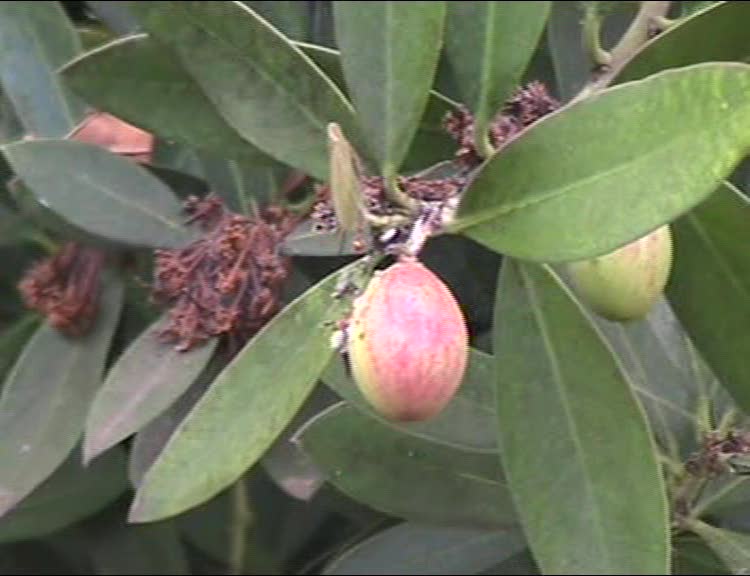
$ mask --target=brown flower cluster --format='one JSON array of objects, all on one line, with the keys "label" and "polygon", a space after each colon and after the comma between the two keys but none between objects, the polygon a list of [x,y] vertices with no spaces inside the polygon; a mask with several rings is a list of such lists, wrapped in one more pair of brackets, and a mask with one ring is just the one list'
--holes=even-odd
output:
[{"label": "brown flower cluster", "polygon": [[290,260],[280,254],[280,243],[296,223],[296,218],[278,207],[269,207],[253,218],[227,211],[220,198],[209,196],[204,199],[190,198],[185,207],[191,222],[197,222],[204,234],[185,248],[157,250],[155,254],[155,279],[153,294],[157,300],[172,305],[169,324],[161,334],[164,341],[175,343],[178,350],[188,350],[213,337],[227,336],[231,349],[236,350],[279,311],[281,290],[290,270]]},{"label": "brown flower cluster", "polygon": [[92,326],[98,311],[100,292],[100,277],[105,258],[104,253],[96,249],[71,242],[66,244],[53,256],[42,260],[31,267],[25,274],[18,287],[26,306],[43,314],[51,325],[67,336],[79,337],[87,333]]},{"label": "brown flower cluster", "polygon": [[[506,103],[490,124],[489,131],[489,137],[490,143],[495,150],[499,149],[509,141],[524,128],[544,116],[557,109],[560,105],[549,93],[543,83],[535,81],[524,87],[518,89]],[[459,109],[449,112],[444,120],[444,128],[457,142],[459,147],[455,155],[458,161],[467,167],[474,167],[481,163],[482,159],[475,146],[474,117],[464,105]]]},{"label": "brown flower cluster", "polygon": [[712,477],[734,469],[733,460],[740,456],[750,455],[750,432],[731,431],[723,435],[714,433],[707,436],[700,451],[693,455],[686,463],[686,470],[695,476]]}]

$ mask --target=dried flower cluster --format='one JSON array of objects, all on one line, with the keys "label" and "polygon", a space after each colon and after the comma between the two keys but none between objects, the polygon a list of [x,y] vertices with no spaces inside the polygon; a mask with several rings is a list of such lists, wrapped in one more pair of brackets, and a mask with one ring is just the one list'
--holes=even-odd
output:
[{"label": "dried flower cluster", "polygon": [[67,336],[80,337],[87,333],[93,325],[99,306],[101,272],[105,259],[104,253],[96,249],[71,242],[66,244],[53,256],[44,259],[32,266],[25,274],[18,287],[26,306],[43,314],[51,325]]},{"label": "dried flower cluster", "polygon": [[210,338],[222,335],[228,337],[231,349],[235,350],[278,312],[280,292],[290,270],[290,261],[279,253],[280,243],[296,223],[295,218],[278,207],[269,207],[255,217],[248,217],[227,211],[221,200],[212,195],[204,199],[190,198],[184,206],[192,222],[196,222],[205,234],[185,248],[157,250],[155,256],[155,280],[153,291],[156,300],[172,304],[169,324],[161,334],[164,341],[175,343],[178,350],[188,350]]},{"label": "dried flower cluster", "polygon": [[694,476],[710,477],[719,475],[728,471],[740,472],[739,467],[735,467],[734,462],[741,456],[750,455],[750,432],[743,432],[731,431],[725,434],[711,434],[707,436],[700,451],[693,455],[686,463],[686,470]]},{"label": "dried flower cluster", "polygon": [[[489,137],[490,143],[495,150],[500,149],[525,127],[558,108],[559,104],[549,93],[545,85],[535,80],[524,87],[517,90],[491,122],[489,129]],[[474,121],[473,116],[466,107],[462,106],[458,109],[449,113],[444,120],[444,128],[457,142],[459,147],[455,155],[457,160],[467,167],[474,167],[481,163],[482,159],[475,146]]]}]

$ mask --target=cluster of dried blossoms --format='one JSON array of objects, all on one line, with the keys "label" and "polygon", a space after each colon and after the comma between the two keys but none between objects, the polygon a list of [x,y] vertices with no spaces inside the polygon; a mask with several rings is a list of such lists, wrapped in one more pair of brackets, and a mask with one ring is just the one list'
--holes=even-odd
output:
[{"label": "cluster of dried blossoms", "polygon": [[717,476],[730,470],[747,474],[747,471],[735,466],[734,462],[738,457],[750,455],[750,432],[729,431],[725,434],[712,433],[707,436],[700,450],[688,459],[685,466],[686,470],[694,476],[710,477]]},{"label": "cluster of dried blossoms", "polygon": [[[408,196],[423,203],[457,203],[459,195],[466,183],[469,172],[483,161],[475,147],[474,138],[474,117],[466,107],[462,106],[447,114],[443,124],[445,129],[459,144],[454,158],[458,165],[455,175],[444,178],[433,178],[428,174],[397,178],[397,186]],[[490,143],[496,151],[527,126],[558,108],[559,104],[548,92],[543,83],[531,82],[526,86],[518,89],[506,103],[491,123],[489,131]],[[376,217],[391,216],[403,208],[392,203],[387,195],[383,178],[365,176],[360,180],[365,209]],[[337,228],[337,222],[328,187],[320,186],[312,214],[315,230],[323,232],[334,232]],[[397,228],[398,233],[403,236],[404,228]]]},{"label": "cluster of dried blossoms", "polygon": [[163,340],[175,344],[178,350],[188,350],[212,337],[227,336],[232,351],[236,349],[263,326],[279,310],[281,290],[290,270],[290,261],[280,253],[280,244],[296,223],[296,218],[278,207],[269,207],[253,218],[228,211],[218,197],[209,196],[204,199],[190,198],[185,207],[191,221],[199,225],[204,234],[185,248],[157,250],[155,254],[155,279],[153,291],[156,300],[172,305],[168,325],[162,332]]},{"label": "cluster of dried blossoms", "polygon": [[[497,150],[501,148],[526,127],[560,107],[559,102],[551,96],[542,82],[534,81],[516,91],[506,103],[489,125],[489,139],[493,149]],[[473,116],[466,107],[462,106],[448,114],[444,121],[444,128],[457,142],[459,147],[455,155],[457,160],[464,166],[471,168],[481,163],[482,159],[475,146],[474,121]]]},{"label": "cluster of dried blossoms", "polygon": [[105,259],[104,253],[99,250],[72,242],[66,244],[53,256],[42,260],[28,270],[19,284],[19,290],[26,306],[46,316],[50,324],[69,337],[80,337],[89,331],[93,324],[98,310],[100,294],[100,278]]}]

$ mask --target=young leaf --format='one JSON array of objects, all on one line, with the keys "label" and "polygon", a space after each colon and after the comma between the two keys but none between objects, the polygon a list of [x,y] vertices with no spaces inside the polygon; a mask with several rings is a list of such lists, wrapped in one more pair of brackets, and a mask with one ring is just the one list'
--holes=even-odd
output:
[{"label": "young leaf", "polygon": [[97,512],[112,502],[127,489],[127,480],[125,472],[126,464],[124,450],[117,448],[87,468],[82,467],[78,450],[74,451],[60,467],[22,502],[0,520],[0,542],[9,542],[41,537],[77,522]]},{"label": "young leaf", "polygon": [[435,74],[441,46],[445,14],[445,2],[363,2],[339,1],[334,4],[336,38],[341,51],[341,59],[348,88],[353,100],[361,126],[368,139],[369,149],[378,162],[383,175],[389,178],[395,175],[405,158],[426,106],[429,93]]},{"label": "young leaf", "polygon": [[124,287],[117,276],[106,275],[96,324],[86,336],[75,339],[66,338],[45,323],[30,340],[6,380],[0,399],[0,516],[10,510],[53,473],[69,454],[79,440],[90,403],[100,383],[109,345],[119,319]]},{"label": "young leaf", "polygon": [[738,404],[746,410],[750,408],[750,366],[746,360],[750,348],[750,336],[747,327],[750,322],[750,254],[743,247],[750,239],[747,220],[750,215],[750,201],[728,183],[724,183],[709,199],[674,223],[675,257],[672,275],[667,288],[667,294],[675,312],[708,363]]},{"label": "young leaf", "polygon": [[73,224],[94,235],[136,246],[173,247],[186,243],[192,237],[185,225],[180,203],[168,187],[136,164],[96,146],[68,140],[38,140],[14,143],[4,146],[2,150],[15,172],[45,205]]},{"label": "young leaf", "polygon": [[256,163],[263,163],[270,160],[265,154],[242,138],[226,121],[172,52],[144,34],[119,39],[88,53],[66,65],[60,72],[70,88],[93,105],[161,137],[180,142],[198,149],[211,151],[222,157],[239,158]]},{"label": "young leaf", "polygon": [[28,2],[0,2],[0,83],[28,133],[36,137],[64,137],[82,117],[84,109],[62,86],[56,72],[58,67],[78,54],[81,50],[80,40],[60,3],[44,1],[33,5]]},{"label": "young leaf", "polygon": [[[615,82],[619,83],[640,79],[664,69],[682,67],[701,62],[740,61],[747,62],[750,57],[750,49],[747,42],[747,29],[746,24],[750,18],[750,4],[743,2],[717,2],[712,5],[675,24],[642,47],[616,76]],[[695,39],[710,37],[716,40],[709,43],[696,42]]]},{"label": "young leaf", "polygon": [[4,380],[7,372],[12,366],[16,362],[17,356],[33,333],[35,332],[39,324],[39,317],[31,313],[25,315],[9,326],[0,331],[0,381]]},{"label": "young leaf", "polygon": [[518,84],[536,48],[548,16],[551,2],[473,2],[451,1],[448,5],[446,29],[446,49],[453,73],[463,94],[463,101],[475,115],[475,137],[477,149],[490,156],[491,150],[488,135],[489,124]]},{"label": "young leaf", "polygon": [[342,398],[362,411],[401,432],[429,441],[464,450],[483,452],[493,452],[497,450],[496,417],[494,403],[494,362],[491,356],[477,350],[471,350],[466,375],[456,395],[441,414],[428,421],[404,424],[384,420],[375,413],[346,371],[344,363],[340,357],[334,357],[321,377],[322,381]]},{"label": "young leaf", "polygon": [[523,535],[517,530],[512,528],[501,531],[483,531],[457,528],[438,527],[408,523],[404,523],[383,531],[359,543],[346,551],[328,565],[323,573],[327,575],[362,574],[444,575],[459,574],[477,574],[521,552],[525,546]]},{"label": "young leaf", "polygon": [[353,407],[340,403],[323,412],[305,426],[298,434],[302,447],[311,454],[313,461],[328,473],[330,483],[352,498],[382,512],[413,521],[444,525],[486,528],[507,526],[515,522],[513,506],[500,474],[500,461],[497,454],[481,454],[465,451],[404,434],[363,414]]},{"label": "young leaf", "polygon": [[337,284],[362,262],[358,261],[328,276],[293,302],[252,338],[215,380],[209,389],[173,434],[165,448],[144,478],[130,512],[130,521],[147,522],[180,513],[211,498],[230,485],[259,459],[283,430],[309,394],[332,353],[328,336],[330,332],[323,327],[324,322],[338,319],[345,309],[345,305],[332,297]]},{"label": "young leaf", "polygon": [[88,462],[106,450],[138,431],[170,406],[191,384],[209,361],[218,343],[213,339],[196,349],[186,352],[176,351],[174,346],[160,341],[159,335],[170,319],[165,315],[145,331],[125,351],[109,372],[106,379],[95,397],[87,418],[84,446],[84,460]]},{"label": "young leaf", "polygon": [[528,541],[543,574],[580,573],[617,573],[621,572],[667,574],[669,561],[668,520],[665,488],[645,417],[619,364],[579,304],[551,269],[506,259],[501,272],[494,323],[499,433],[503,464]]},{"label": "young leaf", "polygon": [[136,3],[132,5],[149,33],[172,48],[184,66],[224,118],[247,140],[281,161],[300,169],[319,179],[327,180],[328,160],[326,141],[326,125],[332,121],[338,122],[350,136],[353,112],[350,105],[336,87],[304,54],[264,20],[240,2],[162,2]]},{"label": "young leaf", "polygon": [[612,251],[683,214],[707,197],[744,157],[750,144],[750,104],[744,95],[750,84],[750,65],[713,63],[663,72],[643,80],[618,86],[576,103],[536,123],[486,162],[464,195],[453,230],[459,230],[496,251],[524,259],[547,262],[584,259]]},{"label": "young leaf", "polygon": [[746,574],[750,566],[750,534],[746,534],[717,528],[698,520],[690,521],[690,529],[696,534],[701,537],[734,574]]}]

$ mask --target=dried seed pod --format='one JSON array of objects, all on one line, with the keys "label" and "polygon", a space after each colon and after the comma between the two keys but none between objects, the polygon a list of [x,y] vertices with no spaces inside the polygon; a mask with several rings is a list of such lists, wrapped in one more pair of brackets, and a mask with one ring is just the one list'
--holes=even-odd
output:
[{"label": "dried seed pod", "polygon": [[416,260],[404,259],[373,278],[364,293],[356,300],[350,324],[349,349],[352,371],[359,388],[378,413],[390,419],[402,421],[419,421],[434,417],[448,404],[461,384],[468,359],[468,335],[464,317],[451,292],[437,276]]},{"label": "dried seed pod", "polygon": [[671,270],[672,260],[672,240],[670,227],[666,225],[649,234],[613,252],[594,259],[572,263],[567,266],[580,296],[596,313],[612,321],[623,321],[636,320],[645,317],[664,290]]}]

